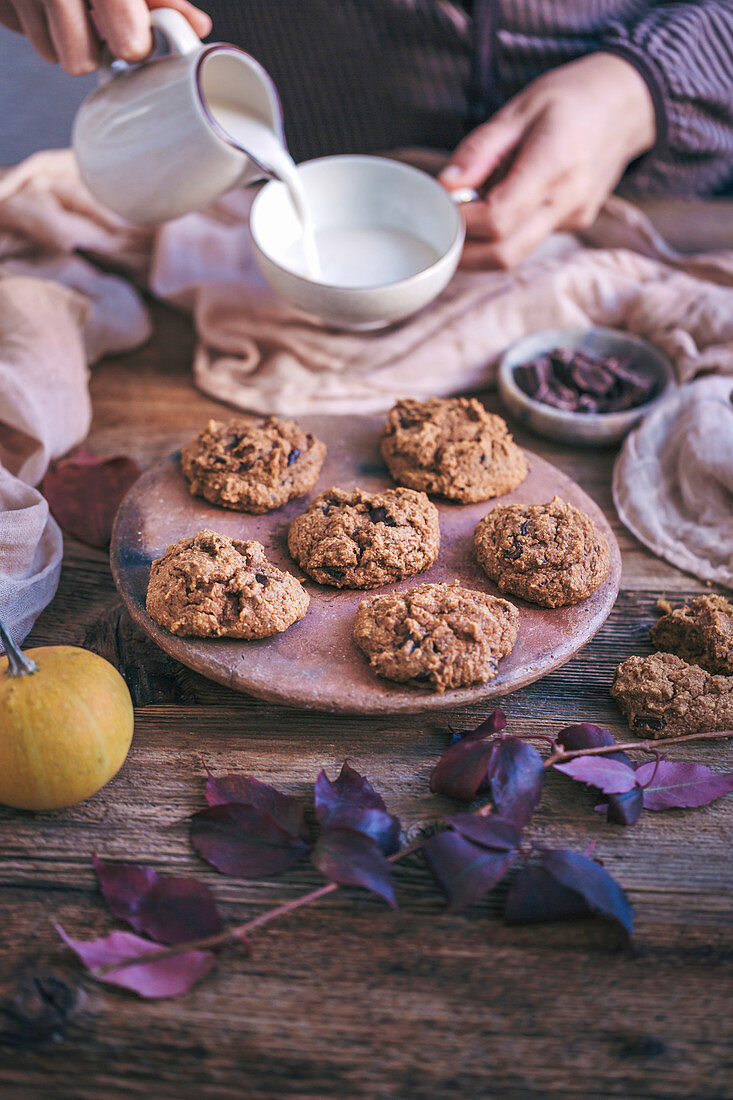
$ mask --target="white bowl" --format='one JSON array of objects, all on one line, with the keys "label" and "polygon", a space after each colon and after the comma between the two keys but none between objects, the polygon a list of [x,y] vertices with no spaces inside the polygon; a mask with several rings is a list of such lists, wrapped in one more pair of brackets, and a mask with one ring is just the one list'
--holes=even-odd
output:
[{"label": "white bowl", "polygon": [[[503,403],[518,421],[538,434],[554,440],[584,444],[609,444],[620,441],[633,426],[659,404],[676,384],[676,376],[671,363],[663,354],[641,338],[611,328],[582,328],[545,330],[529,335],[510,345],[500,361],[498,373],[498,390]],[[658,385],[657,394],[649,401],[624,411],[604,413],[582,413],[558,409],[531,398],[517,384],[514,374],[516,368],[559,347],[575,348],[596,356],[633,356],[633,367],[653,377]]]},{"label": "white bowl", "polygon": [[460,259],[465,233],[463,221],[451,197],[434,179],[418,169],[383,157],[349,155],[320,158],[298,166],[316,229],[327,227],[398,229],[409,233],[428,246],[437,259],[413,276],[378,286],[339,286],[313,280],[289,268],[286,254],[301,235],[301,228],[283,183],[273,180],[265,186],[254,201],[249,221],[257,261],[264,277],[276,293],[300,309],[337,328],[360,331],[383,328],[416,313],[436,297],[451,280]]}]

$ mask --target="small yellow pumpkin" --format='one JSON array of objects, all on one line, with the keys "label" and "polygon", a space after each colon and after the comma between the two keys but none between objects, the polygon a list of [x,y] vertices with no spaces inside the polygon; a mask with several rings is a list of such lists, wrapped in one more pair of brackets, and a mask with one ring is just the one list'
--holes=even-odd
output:
[{"label": "small yellow pumpkin", "polygon": [[65,808],[93,795],[115,775],[127,756],[132,739],[134,719],[131,697],[123,678],[111,664],[92,652],[72,646],[48,646],[21,652],[0,621],[0,635],[7,655],[0,658],[0,803],[14,808],[38,811]]}]

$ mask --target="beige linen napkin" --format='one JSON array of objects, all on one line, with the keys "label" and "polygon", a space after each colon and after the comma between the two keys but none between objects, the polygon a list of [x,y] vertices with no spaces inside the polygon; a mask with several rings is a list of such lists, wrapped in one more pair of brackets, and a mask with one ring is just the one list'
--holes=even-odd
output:
[{"label": "beige linen napkin", "polygon": [[38,615],[55,594],[62,560],[62,535],[37,488],[49,464],[83,440],[89,429],[91,410],[88,389],[88,365],[107,354],[126,351],[147,339],[152,328],[140,296],[126,280],[104,274],[74,252],[78,246],[121,258],[127,270],[144,276],[149,252],[150,232],[127,226],[98,206],[79,184],[76,169],[68,152],[41,153],[0,176],[0,615],[18,642],[22,641]]},{"label": "beige linen napkin", "polygon": [[615,465],[613,483],[614,502],[622,522],[650,549],[677,567],[733,589],[733,383],[729,378],[709,377],[684,384],[630,434]]},{"label": "beige linen napkin", "polygon": [[[147,284],[155,294],[192,311],[199,338],[193,366],[198,387],[235,408],[294,415],[319,412],[345,413],[386,410],[397,397],[454,393],[492,384],[498,357],[509,342],[537,328],[596,323],[626,328],[647,338],[672,357],[681,382],[703,371],[733,374],[733,253],[681,257],[668,247],[634,207],[613,197],[584,239],[557,235],[515,272],[460,273],[435,303],[403,325],[379,334],[355,335],[331,331],[277,301],[263,283],[255,265],[247,225],[251,192],[234,192],[206,209],[154,230],[130,226],[97,204],[81,183],[69,150],[39,154],[0,175],[0,455],[3,465],[0,498],[4,534],[0,543],[0,612],[20,636],[49,597],[39,577],[57,574],[59,547],[39,496],[20,489],[13,478],[35,485],[51,459],[80,441],[89,423],[84,365],[109,351],[123,351],[148,338],[149,322],[142,300],[130,282]],[[35,527],[23,538],[10,538],[26,508],[34,509]],[[129,276],[101,274],[90,257]]]}]

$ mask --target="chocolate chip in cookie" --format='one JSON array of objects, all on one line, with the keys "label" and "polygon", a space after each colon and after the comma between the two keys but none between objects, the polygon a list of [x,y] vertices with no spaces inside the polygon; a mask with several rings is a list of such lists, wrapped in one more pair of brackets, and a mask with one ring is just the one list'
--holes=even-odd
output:
[{"label": "chocolate chip in cookie", "polygon": [[705,594],[694,598],[684,605],[668,612],[651,629],[651,640],[659,650],[675,654],[691,664],[696,664],[714,674],[733,675],[733,602],[721,594]]},{"label": "chocolate chip in cookie", "polygon": [[632,656],[617,667],[611,692],[632,730],[641,736],[653,738],[678,736],[690,733],[721,731],[733,728],[733,676],[713,675],[697,665],[691,665],[672,653],[657,653],[644,658]]},{"label": "chocolate chip in cookie", "polygon": [[610,554],[606,537],[588,516],[555,496],[550,502],[542,505],[510,505],[494,507],[477,525],[474,536],[477,559],[484,570],[503,592],[514,594],[540,606],[553,608],[574,604],[594,593],[610,570]]},{"label": "chocolate chip in cookie", "polygon": [[146,608],[152,619],[171,633],[184,636],[254,639],[266,637],[285,630],[306,614],[310,599],[296,577],[277,569],[267,558],[260,542],[234,540],[207,529],[168,547],[164,554],[152,564],[147,594]]},{"label": "chocolate chip in cookie", "polygon": [[409,683],[441,693],[448,689],[489,681],[497,674],[499,661],[511,651],[517,638],[519,612],[510,602],[488,594],[463,588],[456,582],[452,584],[425,584],[403,591],[367,598],[360,604],[355,617],[354,640],[367,657],[374,672],[387,679]]},{"label": "chocolate chip in cookie", "polygon": [[440,542],[440,534],[437,509],[423,492],[401,488],[369,493],[359,489],[347,490],[331,488],[313,500],[305,512],[291,523],[287,542],[294,559],[317,583],[356,589],[372,588],[417,574],[430,567],[437,558]]},{"label": "chocolate chip in cookie", "polygon": [[528,473],[528,464],[523,452],[514,442],[504,419],[488,412],[478,400],[463,398],[436,398],[427,401],[405,400],[398,402],[388,415],[381,446],[382,454],[393,478],[398,484],[440,495],[462,503],[481,501],[509,492],[522,482]]},{"label": "chocolate chip in cookie", "polygon": [[253,514],[260,514],[280,507],[292,499],[308,492],[316,482],[326,454],[325,445],[301,429],[295,421],[270,417],[260,421],[234,420],[223,422],[211,420],[200,434],[182,450],[181,465],[192,494],[201,496],[216,505]]}]

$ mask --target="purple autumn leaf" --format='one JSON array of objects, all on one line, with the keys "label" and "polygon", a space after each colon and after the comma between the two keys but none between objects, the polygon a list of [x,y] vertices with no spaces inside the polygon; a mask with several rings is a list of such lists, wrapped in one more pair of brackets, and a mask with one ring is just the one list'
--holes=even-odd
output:
[{"label": "purple autumn leaf", "polygon": [[606,794],[621,794],[630,791],[638,785],[636,776],[633,768],[624,763],[601,756],[577,757],[567,762],[555,764],[553,768],[575,780],[596,788]]},{"label": "purple autumn leaf", "polygon": [[605,807],[608,822],[625,826],[633,825],[639,818],[644,805],[643,792],[639,785],[629,791],[621,794],[609,795],[608,802]]},{"label": "purple autumn leaf", "polygon": [[391,867],[376,841],[363,833],[347,828],[329,828],[324,829],[312,853],[312,862],[329,881],[345,885],[361,886],[382,897],[396,909],[397,903],[391,876]]},{"label": "purple autumn leaf", "polygon": [[[611,746],[617,743],[609,731],[593,724],[581,723],[566,727],[557,734],[557,742],[568,752]],[[626,792],[608,795],[603,808],[607,815],[607,822],[626,826],[634,824],[640,816],[643,805],[642,791],[633,788]],[[623,751],[607,754],[604,758],[633,768],[633,763]]]},{"label": "purple autumn leaf", "polygon": [[208,777],[205,786],[206,799],[210,806],[232,803],[238,803],[254,806],[266,812],[286,831],[305,840],[310,839],[304,820],[304,808],[300,801],[248,775],[232,774],[216,777],[206,768]]},{"label": "purple autumn leaf", "polygon": [[105,901],[114,915],[127,922],[137,931],[146,933],[159,942],[172,945],[218,933],[223,927],[214,896],[207,885],[192,878],[158,875],[152,868],[138,864],[104,862],[93,856],[93,863]]},{"label": "purple autumn leaf", "polygon": [[493,814],[486,816],[467,813],[452,816],[445,819],[448,824],[465,838],[483,847],[499,851],[518,848],[521,841],[521,834],[516,825]]},{"label": "purple autumn leaf", "polygon": [[543,759],[534,747],[516,737],[507,737],[494,742],[488,769],[488,779],[494,809],[497,815],[522,827],[529,821],[541,798],[545,770]]},{"label": "purple autumn leaf", "polygon": [[452,734],[452,744],[456,743],[461,740],[466,741],[484,739],[488,737],[492,737],[501,732],[507,726],[507,720],[502,708],[496,708],[487,718],[474,729],[455,733]]},{"label": "purple autumn leaf", "polygon": [[586,856],[567,850],[544,851],[540,860],[542,866],[554,876],[556,880],[569,889],[573,889],[581,895],[595,914],[615,921],[622,926],[630,937],[633,931],[633,911],[624,891],[608,872],[596,862]]},{"label": "purple autumn leaf", "polygon": [[318,821],[325,828],[345,828],[355,830],[371,837],[378,843],[385,855],[391,855],[399,849],[400,824],[398,818],[388,813],[383,799],[373,788],[368,780],[345,762],[338,777],[332,782],[323,770],[317,778],[315,785],[315,810]]},{"label": "purple autumn leaf", "polygon": [[589,907],[580,894],[562,885],[543,866],[531,865],[520,869],[512,879],[506,900],[504,916],[507,924],[521,924],[587,918],[593,915]]},{"label": "purple autumn leaf", "polygon": [[644,808],[654,811],[676,808],[687,808],[703,806],[733,791],[733,773],[716,773],[703,764],[691,762],[675,762],[663,760],[657,763],[653,762],[642,763],[636,769],[636,779],[643,789],[643,800]]},{"label": "purple autumn leaf", "polygon": [[459,910],[478,900],[504,878],[518,854],[515,849],[503,850],[494,850],[475,844],[458,833],[451,830],[441,832],[429,838],[421,848],[430,871],[448,899],[452,909]]},{"label": "purple autumn leaf", "polygon": [[[557,742],[568,752],[612,746],[616,743],[614,738],[607,729],[588,723],[581,723],[568,726],[561,730],[556,737]],[[631,760],[624,752],[620,751],[616,753],[611,753],[603,758],[623,762],[633,767]]]},{"label": "purple autumn leaf", "polygon": [[281,827],[266,811],[251,805],[230,803],[210,807],[195,814],[191,821],[191,839],[194,846],[205,859],[223,873],[245,878],[261,878],[281,873],[294,867],[308,851],[308,845]]},{"label": "purple autumn leaf", "polygon": [[145,956],[158,952],[163,946],[126,931],[115,931],[102,938],[87,941],[77,940],[68,935],[60,925],[55,924],[57,931],[68,947],[72,949],[87,968],[93,972],[100,968],[138,958],[141,962],[121,969],[114,969],[105,974],[93,974],[98,980],[130,990],[147,999],[176,997],[186,992],[216,965],[214,953],[207,951],[192,951],[173,957],[153,962],[145,962]]},{"label": "purple autumn leaf", "polygon": [[520,873],[509,891],[506,908],[506,919],[511,923],[567,919],[576,916],[592,915],[606,918],[616,922],[631,936],[633,929],[633,912],[624,891],[606,870],[587,856],[567,850],[555,850],[542,852],[537,865]]},{"label": "purple autumn leaf", "polygon": [[495,742],[478,741],[464,739],[450,746],[441,756],[431,774],[430,789],[433,793],[443,794],[466,801],[472,801],[485,779]]}]

